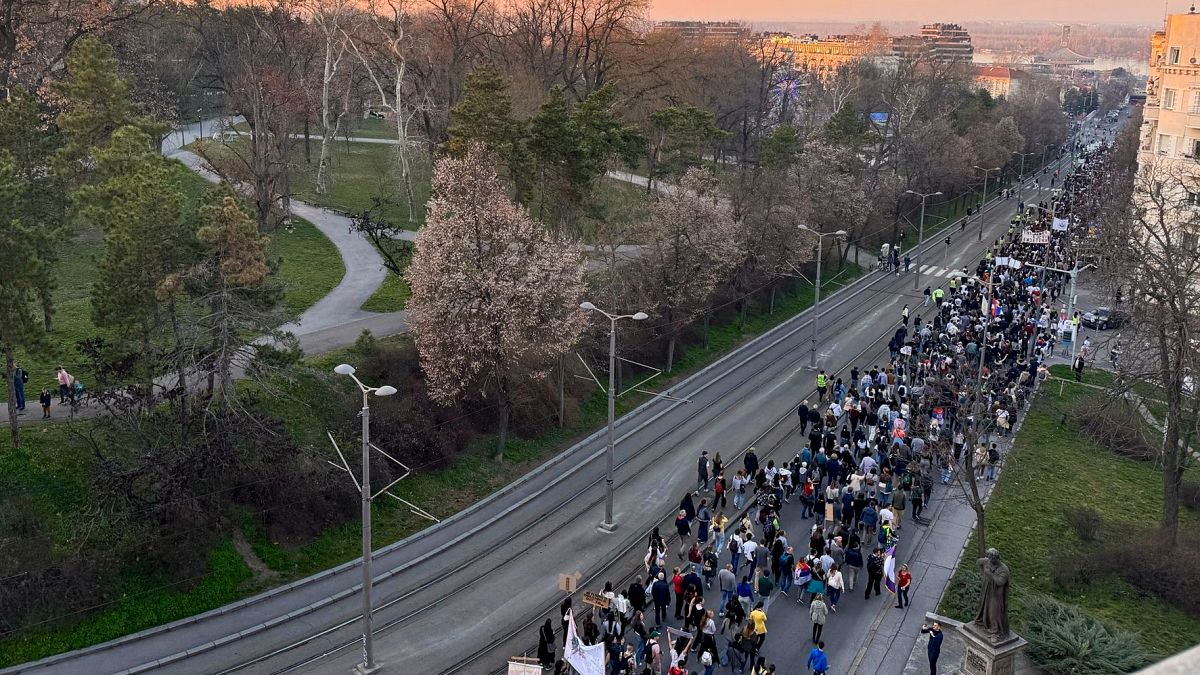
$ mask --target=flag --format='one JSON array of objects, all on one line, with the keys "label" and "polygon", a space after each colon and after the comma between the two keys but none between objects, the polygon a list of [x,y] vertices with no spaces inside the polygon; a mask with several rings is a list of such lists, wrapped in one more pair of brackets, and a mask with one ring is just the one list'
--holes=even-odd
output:
[{"label": "flag", "polygon": [[1065,218],[1061,218],[1055,217],[1052,222],[1052,229],[1055,231],[1067,231],[1068,227],[1068,220]]},{"label": "flag", "polygon": [[567,636],[564,651],[564,657],[570,666],[581,675],[605,675],[605,648],[603,644],[591,645],[585,645],[578,634],[572,611],[569,615]]},{"label": "flag", "polygon": [[895,545],[893,544],[887,550],[884,565],[884,569],[885,585],[889,591],[895,594],[897,590],[896,565],[895,556]]}]

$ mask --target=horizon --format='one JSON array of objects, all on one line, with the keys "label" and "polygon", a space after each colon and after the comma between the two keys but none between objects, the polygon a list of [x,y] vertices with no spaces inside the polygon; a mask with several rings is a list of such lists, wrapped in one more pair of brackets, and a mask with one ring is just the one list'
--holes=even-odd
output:
[{"label": "horizon", "polygon": [[908,22],[926,23],[935,22],[958,23],[985,22],[1034,23],[1069,23],[1073,25],[1117,25],[1154,27],[1163,23],[1165,14],[1187,14],[1191,0],[1167,0],[1166,4],[1129,2],[1125,0],[1010,0],[1003,3],[989,3],[983,7],[964,5],[954,0],[915,0],[883,6],[856,0],[844,0],[840,5],[842,15],[831,15],[829,6],[809,0],[786,2],[782,0],[757,0],[754,10],[740,4],[735,13],[727,10],[728,3],[712,0],[652,0],[648,14],[652,20],[740,21],[750,23],[786,23],[809,22],[841,23]]}]

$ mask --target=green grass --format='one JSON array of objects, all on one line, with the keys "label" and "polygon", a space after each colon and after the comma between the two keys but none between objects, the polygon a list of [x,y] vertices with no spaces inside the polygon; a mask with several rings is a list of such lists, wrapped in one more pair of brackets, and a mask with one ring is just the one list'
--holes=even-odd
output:
[{"label": "green grass", "polygon": [[[1032,591],[1049,594],[1059,600],[1074,605],[1112,625],[1137,634],[1145,650],[1163,657],[1194,645],[1200,633],[1200,616],[1190,616],[1116,578],[1098,580],[1084,588],[1062,589],[1052,581],[1050,564],[1057,553],[1087,548],[1065,521],[1064,512],[1071,506],[1088,506],[1100,513],[1110,531],[1142,533],[1157,527],[1162,503],[1162,479],[1153,464],[1122,458],[1080,436],[1073,428],[1060,426],[1060,421],[1075,401],[1098,393],[1093,389],[1067,383],[1060,398],[1058,382],[1050,382],[1043,388],[1026,417],[1012,452],[988,505],[988,546],[1000,549],[1012,573],[1014,625],[1019,627],[1022,614],[1021,593]],[[973,538],[952,583],[960,583],[965,570],[973,570],[975,545]],[[1181,513],[1181,531],[1194,531],[1200,519],[1186,510]],[[974,608],[953,607],[944,602],[941,611],[962,620]],[[1055,366],[1055,375],[1068,376],[1066,366]],[[1103,375],[1093,370],[1092,381],[1102,385]]]},{"label": "green grass", "polygon": [[85,647],[200,613],[233,601],[245,595],[244,585],[251,577],[251,573],[229,540],[225,540],[210,552],[206,573],[188,589],[182,584],[174,584],[158,576],[131,574],[122,582],[116,598],[98,613],[89,616],[71,627],[9,639],[0,639],[0,668],[55,654]]},{"label": "green grass", "polygon": [[[375,118],[343,118],[336,138],[341,139],[345,137],[354,137],[380,139],[396,139],[396,128],[389,121]],[[310,134],[316,149],[320,141],[323,127],[316,126],[311,129]],[[249,125],[243,122],[233,126],[236,130],[242,133],[249,133]]]},{"label": "green grass", "polygon": [[330,292],[341,280],[345,272],[344,265],[335,245],[312,224],[300,219],[294,219],[292,233],[281,229],[271,235],[272,252],[280,258],[278,277],[285,286],[284,305],[289,314],[300,314]]},{"label": "green grass", "polygon": [[292,186],[297,197],[310,203],[349,213],[357,212],[373,208],[373,199],[380,196],[390,202],[373,213],[396,226],[416,230],[425,220],[424,206],[429,197],[430,187],[429,168],[418,162],[413,175],[416,209],[414,221],[410,224],[395,146],[390,145],[340,142],[333,146],[330,163],[331,183],[328,195],[317,195],[316,177],[318,146],[314,143],[312,164],[304,161],[302,141],[295,146],[292,156]]},{"label": "green grass", "polygon": [[360,306],[362,310],[382,313],[399,311],[404,309],[411,294],[411,289],[403,278],[389,271],[383,283],[369,299]]}]

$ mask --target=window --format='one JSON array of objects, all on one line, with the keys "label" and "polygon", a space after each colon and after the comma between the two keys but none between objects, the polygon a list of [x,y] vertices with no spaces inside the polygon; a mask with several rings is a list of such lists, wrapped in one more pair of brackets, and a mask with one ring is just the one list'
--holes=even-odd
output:
[{"label": "window", "polygon": [[1180,47],[1171,47],[1169,50],[1168,64],[1175,65],[1179,63],[1180,55]]},{"label": "window", "polygon": [[1173,155],[1174,151],[1174,137],[1166,134],[1159,134],[1158,141],[1158,153],[1161,155]]},{"label": "window", "polygon": [[1192,139],[1191,144],[1192,142],[1190,157],[1194,159],[1200,159],[1200,139]]},{"label": "window", "polygon": [[1200,242],[1200,237],[1198,237],[1196,233],[1188,232],[1184,232],[1182,238],[1182,244],[1184,249],[1191,252],[1195,252]]},{"label": "window", "polygon": [[1189,114],[1200,114],[1200,90],[1192,90],[1190,97],[1190,101],[1188,109]]},{"label": "window", "polygon": [[1189,190],[1187,192],[1186,201],[1187,205],[1193,207],[1200,206],[1200,193],[1194,192]]},{"label": "window", "polygon": [[1172,89],[1163,89],[1162,108],[1167,109],[1174,109],[1176,90]]}]

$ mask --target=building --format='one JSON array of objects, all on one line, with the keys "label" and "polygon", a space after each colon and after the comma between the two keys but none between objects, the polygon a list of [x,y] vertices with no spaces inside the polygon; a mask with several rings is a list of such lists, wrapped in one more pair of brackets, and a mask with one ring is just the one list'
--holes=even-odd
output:
[{"label": "building", "polygon": [[925,43],[928,56],[933,60],[943,62],[959,62],[968,63],[972,61],[973,49],[969,33],[958,24],[940,23],[933,23],[922,26],[919,36]]},{"label": "building", "polygon": [[752,35],[752,30],[749,25],[734,21],[717,22],[697,21],[660,21],[653,26],[652,32],[672,34],[686,40],[693,40],[708,44],[738,43],[749,40]]},{"label": "building", "polygon": [[939,23],[932,23],[922,26],[919,34],[915,35],[897,36],[892,39],[892,52],[895,57],[902,60],[925,60],[943,63],[971,63],[974,51],[968,31],[957,24]]},{"label": "building", "polygon": [[881,55],[885,50],[878,45],[873,45],[866,37],[854,35],[834,35],[820,38],[816,35],[806,35],[798,36],[774,33],[763,35],[764,39],[769,39],[784,55],[789,66],[797,70],[812,72],[822,77],[828,77],[842,67],[872,55]]},{"label": "building", "polygon": [[978,88],[988,91],[993,98],[1010,97],[1018,93],[1023,85],[1030,79],[1030,75],[1022,71],[1008,66],[984,65],[976,67],[975,83]]},{"label": "building", "polygon": [[[1193,12],[1168,16],[1165,29],[1154,34],[1151,39],[1151,49],[1138,157],[1139,171],[1144,175],[1152,171],[1150,181],[1161,189],[1170,189],[1169,201],[1178,200],[1181,219],[1186,214],[1188,222],[1196,219],[1186,206],[1200,206],[1200,14]],[[1160,187],[1169,182],[1171,187]]]}]

